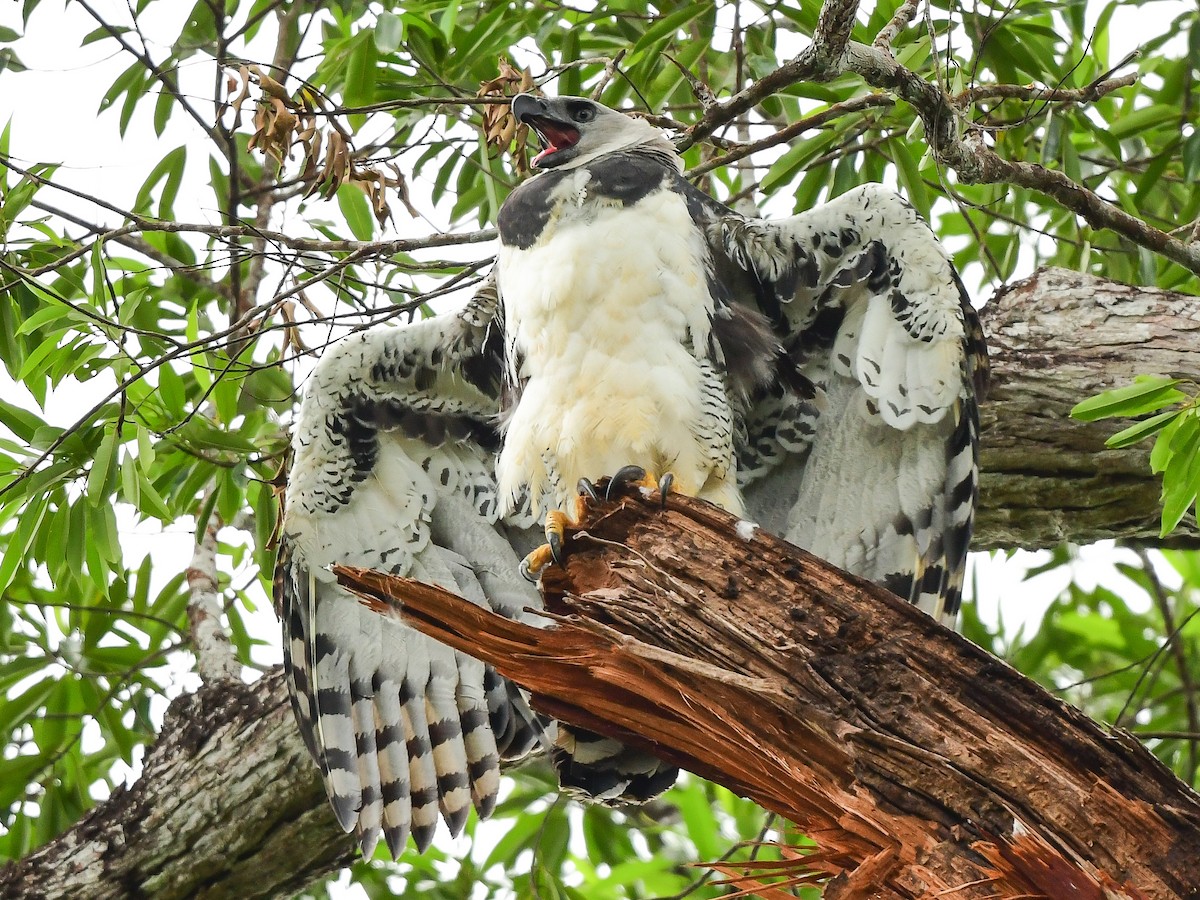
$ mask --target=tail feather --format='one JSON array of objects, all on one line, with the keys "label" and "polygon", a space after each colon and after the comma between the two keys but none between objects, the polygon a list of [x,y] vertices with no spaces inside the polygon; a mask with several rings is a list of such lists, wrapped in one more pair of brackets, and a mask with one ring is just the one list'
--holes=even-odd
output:
[{"label": "tail feather", "polygon": [[563,790],[581,800],[609,806],[644,803],[658,796],[673,785],[678,775],[678,769],[660,760],[651,754],[581,728],[559,723],[551,758]]},{"label": "tail feather", "polygon": [[358,778],[361,789],[361,800],[358,812],[357,827],[358,840],[364,856],[368,858],[372,855],[381,833],[383,813],[383,801],[380,787],[381,775],[377,753],[377,729],[373,694],[370,683],[355,679],[351,681],[351,698],[358,764]]},{"label": "tail feather", "polygon": [[419,851],[423,852],[431,843],[436,830],[439,808],[438,783],[423,697],[414,695],[403,703],[403,719],[405,726],[409,763],[410,796],[412,809],[411,830],[414,841]]},{"label": "tail feather", "polygon": [[394,858],[399,856],[408,840],[411,824],[410,794],[407,750],[402,725],[402,716],[398,686],[389,681],[376,681],[374,709],[376,737],[375,738],[382,806],[382,828],[389,850]]}]

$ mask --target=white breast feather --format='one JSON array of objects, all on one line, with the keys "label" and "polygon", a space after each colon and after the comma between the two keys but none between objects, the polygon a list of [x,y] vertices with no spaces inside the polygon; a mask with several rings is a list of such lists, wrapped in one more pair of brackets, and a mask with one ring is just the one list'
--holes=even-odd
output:
[{"label": "white breast feather", "polygon": [[501,499],[510,501],[528,484],[532,496],[565,505],[580,477],[597,478],[632,462],[658,474],[671,471],[680,489],[732,506],[738,502],[724,482],[734,482],[730,447],[717,485],[708,483],[714,469],[714,451],[696,437],[702,417],[701,372],[696,356],[707,351],[712,303],[707,286],[703,237],[691,220],[684,200],[675,192],[661,190],[628,208],[602,201],[583,207],[583,193],[546,227],[538,243],[528,249],[502,248],[499,262],[508,336],[524,363],[519,376],[527,380],[517,408],[509,423],[497,469]]}]

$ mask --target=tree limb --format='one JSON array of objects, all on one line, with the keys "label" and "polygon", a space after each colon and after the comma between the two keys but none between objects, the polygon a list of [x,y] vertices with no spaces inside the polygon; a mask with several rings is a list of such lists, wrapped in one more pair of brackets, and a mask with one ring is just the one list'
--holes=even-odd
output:
[{"label": "tree limb", "polygon": [[[1069,418],[1069,410],[1081,400],[1131,381],[1136,374],[1181,374],[1194,379],[1200,376],[1200,299],[1189,295],[1131,286],[1062,269],[1048,269],[999,293],[981,312],[991,352],[992,390],[981,407],[981,496],[974,547],[1047,547],[1064,541],[1087,542],[1116,537],[1159,543],[1161,481],[1149,471],[1150,440],[1119,451],[1104,447],[1105,439],[1130,424],[1127,419],[1084,423]],[[1190,513],[1167,541],[1174,546],[1200,546],[1200,530]]]},{"label": "tree limb", "polygon": [[[217,567],[217,537],[219,524],[214,510],[194,545],[192,559],[186,571],[186,577],[189,589],[186,608],[192,647],[196,657],[196,669],[205,682],[236,679],[241,671],[230,640],[229,633],[221,621],[222,608]],[[202,507],[211,495],[206,492]]]},{"label": "tree limb", "polygon": [[940,88],[901,66],[888,54],[862,44],[852,43],[847,51],[846,68],[859,74],[870,85],[890,90],[914,106],[924,123],[929,146],[937,159],[954,170],[962,181],[969,183],[1004,183],[1029,188],[1049,197],[1081,217],[1093,227],[1110,229],[1137,244],[1160,254],[1193,272],[1200,273],[1200,247],[1180,240],[1127,213],[1060,171],[1029,163],[1006,160],[985,144],[981,133],[972,129],[962,133],[960,118],[949,96]]},{"label": "tree limb", "polygon": [[809,870],[831,879],[825,897],[1055,898],[1188,898],[1200,880],[1200,798],[1126,732],[1107,733],[1091,719],[883,588],[855,578],[769,534],[739,535],[738,518],[692,498],[670,496],[661,510],[659,498],[637,493],[620,501],[592,503],[581,525],[568,531],[565,568],[549,567],[541,579],[547,608],[562,619],[549,630],[522,625],[432,587],[375,572],[335,566],[342,584],[438,640],[479,658],[532,691],[531,706],[546,714],[632,744],[725,786],[792,821],[817,847],[798,859],[792,874]]},{"label": "tree limb", "polygon": [[289,898],[315,879],[353,861],[353,845],[336,824],[319,777],[296,730],[281,671],[276,671],[251,686],[222,680],[172,702],[159,738],[146,758],[141,776],[130,788],[120,788],[61,836],[18,862],[0,870],[0,898],[38,900],[123,900],[130,897],[181,900],[188,898]]}]

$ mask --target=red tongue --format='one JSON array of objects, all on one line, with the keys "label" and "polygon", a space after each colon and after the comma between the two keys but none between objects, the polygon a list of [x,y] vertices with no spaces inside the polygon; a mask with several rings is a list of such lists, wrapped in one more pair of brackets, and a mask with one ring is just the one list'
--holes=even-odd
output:
[{"label": "red tongue", "polygon": [[546,142],[548,146],[535,156],[533,162],[536,163],[543,158],[575,144],[579,138],[579,133],[575,129],[567,127],[561,127],[545,120],[539,120],[536,124],[537,131]]}]

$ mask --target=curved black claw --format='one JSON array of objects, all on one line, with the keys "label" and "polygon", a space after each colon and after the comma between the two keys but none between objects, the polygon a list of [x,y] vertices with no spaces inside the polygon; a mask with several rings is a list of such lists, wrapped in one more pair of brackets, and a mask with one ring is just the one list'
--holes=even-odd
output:
[{"label": "curved black claw", "polygon": [[564,565],[563,561],[564,557],[563,548],[563,537],[561,533],[553,532],[548,531],[546,536],[549,549],[550,555],[554,563],[560,567]]},{"label": "curved black claw", "polygon": [[668,495],[671,492],[674,480],[673,474],[669,472],[661,476],[657,486],[660,493],[660,506],[665,509]]},{"label": "curved black claw", "polygon": [[611,478],[606,490],[605,500],[613,500],[623,490],[631,484],[642,481],[646,477],[646,472],[642,467],[634,465],[627,465],[619,469]]},{"label": "curved black claw", "polygon": [[585,477],[581,477],[577,484],[577,493],[588,496],[592,501],[599,502],[601,498],[596,487],[592,481]]},{"label": "curved black claw", "polygon": [[545,567],[548,548],[543,545],[526,556],[521,562],[519,566],[520,575],[528,582],[535,585],[539,582],[541,570]]}]

